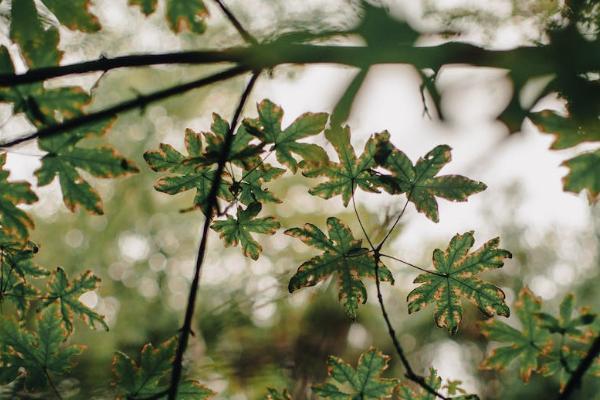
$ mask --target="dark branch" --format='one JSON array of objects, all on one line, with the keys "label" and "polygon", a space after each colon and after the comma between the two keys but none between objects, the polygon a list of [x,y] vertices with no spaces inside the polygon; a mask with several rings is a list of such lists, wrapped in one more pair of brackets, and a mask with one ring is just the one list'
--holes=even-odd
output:
[{"label": "dark branch", "polygon": [[31,83],[62,76],[110,70],[127,67],[139,67],[163,64],[209,64],[225,62],[234,63],[244,66],[249,70],[267,69],[282,64],[303,64],[326,63],[340,64],[366,68],[374,64],[397,63],[414,65],[418,68],[432,68],[437,70],[440,66],[450,64],[464,64],[476,66],[512,69],[516,66],[522,67],[525,59],[529,76],[552,73],[561,65],[569,62],[578,72],[585,72],[596,69],[600,62],[600,43],[589,43],[577,53],[582,59],[558,59],[550,46],[525,47],[508,50],[487,50],[473,45],[462,43],[450,43],[427,47],[377,45],[363,46],[345,46],[290,44],[281,40],[265,44],[254,45],[246,47],[235,47],[222,50],[191,51],[156,54],[130,55],[112,58],[102,57],[96,60],[62,66],[33,69],[21,74],[0,74],[0,86],[15,86],[20,84]]},{"label": "dark branch", "polygon": [[231,23],[242,37],[248,44],[258,44],[257,40],[243,27],[239,21],[235,16],[221,0],[214,0],[218,5]]},{"label": "dark branch", "polygon": [[557,398],[557,400],[568,400],[574,392],[578,389],[587,370],[591,367],[593,362],[600,354],[600,336],[597,336],[592,344],[585,357],[583,358],[574,372],[571,376],[567,384],[561,394]]},{"label": "dark branch", "polygon": [[196,260],[195,271],[188,298],[183,326],[180,332],[176,354],[174,359],[168,396],[168,400],[175,400],[177,397],[178,386],[181,378],[183,355],[187,347],[195,307],[195,303],[199,286],[200,274],[206,251],[208,235],[208,230],[210,226],[212,213],[217,207],[217,200],[218,190],[220,186],[223,172],[230,152],[233,141],[235,129],[245,104],[259,75],[260,71],[254,72],[243,93],[236,109],[226,136],[224,141],[222,150],[219,156],[218,164],[204,210],[205,218],[204,222]]},{"label": "dark branch", "polygon": [[30,140],[35,138],[46,137],[80,127],[87,124],[110,118],[123,112],[142,107],[142,108],[150,104],[191,90],[234,77],[248,71],[245,67],[236,66],[221,72],[187,83],[178,85],[146,95],[142,95],[135,98],[97,112],[87,114],[71,119],[67,120],[62,123],[48,126],[37,131],[15,139],[0,144],[0,148],[13,146]]}]

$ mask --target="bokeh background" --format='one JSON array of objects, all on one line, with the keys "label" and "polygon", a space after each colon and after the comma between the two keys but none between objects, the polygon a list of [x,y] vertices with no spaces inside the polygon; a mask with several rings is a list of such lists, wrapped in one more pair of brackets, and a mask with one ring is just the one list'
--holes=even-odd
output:
[{"label": "bokeh background", "polygon": [[[447,143],[453,148],[453,161],[442,172],[462,174],[486,183],[489,189],[464,203],[440,202],[441,221],[436,224],[417,214],[411,204],[386,252],[428,267],[433,249],[445,246],[453,234],[475,229],[477,246],[495,236],[516,256],[501,269],[485,276],[504,289],[511,306],[519,289],[527,285],[544,300],[546,309],[553,311],[566,292],[577,292],[577,305],[598,306],[597,286],[600,257],[600,210],[584,197],[562,192],[561,178],[567,171],[559,163],[584,147],[557,152],[548,149],[552,139],[525,122],[520,133],[512,135],[496,118],[509,101],[513,89],[505,71],[463,66],[445,66],[437,76],[446,122],[439,121],[427,95],[430,117],[424,113],[418,73],[410,66],[373,66],[355,101],[349,119],[355,147],[360,150],[370,134],[388,129],[394,143],[414,160],[438,144]],[[146,341],[158,343],[176,334],[182,320],[203,217],[200,212],[179,213],[192,203],[192,193],[171,196],[152,190],[158,176],[147,167],[141,155],[164,141],[182,149],[184,129],[208,130],[212,111],[230,119],[245,80],[234,79],[120,116],[108,139],[139,165],[141,173],[115,181],[90,178],[104,200],[105,216],[70,213],[63,205],[58,183],[35,189],[41,200],[29,209],[37,222],[33,240],[42,244],[37,261],[50,269],[60,265],[71,274],[89,269],[103,279],[100,290],[84,294],[81,300],[106,317],[111,331],[91,331],[80,324],[73,340],[88,346],[73,376],[79,383],[75,397],[106,398],[110,386],[112,354],[118,349],[134,356]],[[308,387],[325,379],[327,355],[334,354],[353,362],[371,344],[394,356],[394,352],[380,316],[373,285],[369,285],[369,300],[354,323],[345,317],[331,282],[289,295],[286,284],[300,263],[314,253],[300,242],[282,235],[283,229],[273,237],[259,237],[265,251],[256,263],[243,257],[239,248],[225,249],[215,233],[209,239],[209,250],[202,276],[197,315],[187,357],[192,372],[224,399],[256,399],[265,394],[265,387],[287,388],[298,398],[305,398]],[[503,374],[479,371],[478,366],[491,345],[481,335],[476,323],[484,317],[473,307],[467,305],[463,328],[453,338],[433,324],[431,308],[409,317],[405,300],[417,271],[399,264],[387,263],[396,277],[396,285],[382,288],[402,344],[420,373],[432,364],[443,378],[462,379],[465,388],[490,399],[540,398],[556,393],[558,383],[535,376],[527,386],[520,381],[514,368]],[[156,14],[146,17],[124,0],[95,0],[91,11],[99,17],[103,30],[93,35],[61,30],[61,49],[65,51],[64,63],[124,54],[224,47],[242,43],[240,38],[209,0],[208,31],[203,35],[174,35],[166,26],[162,1]],[[543,30],[557,12],[556,0],[460,1],[386,1],[393,14],[421,30],[465,30],[462,40],[492,48],[509,48],[545,41]],[[255,103],[266,97],[283,106],[286,124],[305,111],[331,111],[358,70],[348,67],[320,65],[316,66],[281,66],[261,76],[244,115],[256,116]],[[349,26],[359,20],[358,10],[345,0],[246,0],[227,2],[249,31],[262,39],[294,28],[315,29]],[[122,70],[54,80],[54,84],[77,83],[95,91],[94,109],[212,72],[219,66],[172,66]],[[316,181],[288,173],[270,189],[285,203],[267,208],[287,228],[310,222],[323,227],[327,216],[336,215],[360,232],[351,209],[344,209],[339,199],[325,200],[308,195],[307,188]],[[402,208],[404,199],[359,193],[357,199],[367,230],[376,234],[385,220]],[[43,153],[32,143],[9,150],[8,163],[12,178],[36,182],[33,174]],[[10,118],[11,107],[1,106],[2,138],[14,137],[33,129],[21,118]],[[6,2],[0,4],[0,44],[9,45]],[[555,98],[544,98],[540,106],[562,110],[563,104]],[[389,376],[402,376],[402,367],[393,356]],[[596,387],[589,383],[580,398],[594,398]],[[423,35],[419,42],[427,44],[442,40]],[[334,154],[321,135],[315,140]],[[508,322],[518,327],[519,321],[511,316]],[[354,38],[336,40],[355,44]]]}]

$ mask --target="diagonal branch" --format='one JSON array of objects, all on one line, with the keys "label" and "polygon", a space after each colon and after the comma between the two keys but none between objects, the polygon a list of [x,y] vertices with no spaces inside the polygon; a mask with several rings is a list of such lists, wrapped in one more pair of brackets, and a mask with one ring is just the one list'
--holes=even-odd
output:
[{"label": "diagonal branch", "polygon": [[208,230],[211,223],[211,216],[213,211],[217,205],[217,195],[225,165],[229,156],[234,137],[234,132],[244,106],[261,71],[255,71],[242,94],[238,105],[233,116],[229,130],[225,138],[215,174],[207,199],[204,211],[205,218],[195,266],[195,271],[188,298],[183,327],[181,329],[179,337],[178,344],[172,370],[170,385],[168,393],[168,400],[176,400],[179,383],[181,378],[183,355],[187,347],[195,306],[195,302],[199,286],[200,274],[206,251],[208,235]]},{"label": "diagonal branch", "polygon": [[37,131],[15,139],[0,144],[0,148],[5,147],[10,147],[28,141],[35,138],[46,137],[80,127],[87,124],[110,118],[123,112],[138,108],[142,108],[150,104],[191,90],[234,77],[248,71],[246,67],[236,66],[221,72],[189,82],[154,92],[148,95],[142,95],[97,112],[86,114],[63,122],[58,124],[48,126]]},{"label": "diagonal branch", "polygon": [[594,361],[600,354],[600,336],[597,336],[592,344],[585,357],[581,361],[576,369],[571,376],[567,384],[561,394],[560,393],[556,400],[568,400],[574,392],[578,389],[581,384],[582,379],[586,372],[592,365]]},{"label": "diagonal branch", "polygon": [[214,0],[218,5],[231,23],[242,37],[248,44],[258,44],[257,40],[246,30],[235,16],[223,2],[222,0]]}]

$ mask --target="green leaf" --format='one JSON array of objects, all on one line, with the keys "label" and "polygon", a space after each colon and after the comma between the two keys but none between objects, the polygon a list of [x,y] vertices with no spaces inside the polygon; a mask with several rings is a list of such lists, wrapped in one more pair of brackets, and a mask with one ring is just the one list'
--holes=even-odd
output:
[{"label": "green leaf", "polygon": [[39,139],[38,144],[41,149],[48,152],[42,159],[42,165],[35,173],[38,179],[38,185],[43,186],[50,184],[54,179],[58,177],[63,196],[64,203],[70,211],[75,211],[79,205],[95,214],[103,214],[102,202],[98,194],[87,181],[82,178],[78,171],[79,168],[98,178],[112,178],[125,175],[139,171],[135,165],[110,146],[91,148],[77,147],[78,141],[90,136],[102,136],[112,126],[112,121],[101,121],[90,125],[84,126],[67,132],[44,138]]},{"label": "green leaf", "polygon": [[600,197],[600,149],[594,151],[584,153],[565,161],[562,165],[569,168],[569,173],[563,179],[563,187],[565,191],[578,193],[583,190],[587,190],[590,202],[596,202]]},{"label": "green leaf", "polygon": [[555,139],[550,148],[557,150],[572,147],[584,142],[593,142],[600,141],[600,120],[598,119],[585,123],[574,120],[573,118],[563,117],[550,110],[545,110],[538,112],[529,114],[529,117],[541,132],[554,135]]},{"label": "green leaf", "polygon": [[23,368],[25,372],[25,386],[31,389],[40,388],[46,386],[48,377],[52,378],[56,375],[62,375],[71,370],[74,364],[73,358],[81,354],[83,347],[74,345],[65,345],[64,342],[68,336],[67,332],[62,328],[56,307],[50,307],[43,312],[38,320],[36,329],[33,333],[27,330],[16,322],[8,318],[0,318],[0,345],[9,347],[9,351],[3,361],[7,368]]},{"label": "green leaf", "polygon": [[408,157],[401,151],[395,148],[389,141],[389,133],[386,132],[376,135],[377,147],[375,158],[378,164],[392,172],[392,175],[384,175],[380,178],[384,189],[392,194],[407,193],[407,197],[416,207],[418,211],[424,213],[431,221],[439,222],[438,207],[436,196],[453,201],[466,201],[470,195],[486,190],[486,185],[481,182],[475,181],[460,175],[450,175],[436,176],[443,166],[451,161],[451,148],[446,145],[438,145],[426,155],[418,160],[414,166]]},{"label": "green leaf", "polygon": [[[437,396],[430,393],[422,387],[411,381],[405,381],[404,384],[397,386],[396,391],[398,400],[436,400]],[[457,400],[478,400],[479,396],[472,394],[467,394],[465,390],[460,387],[462,381],[452,381],[448,380],[446,385],[444,385],[449,395],[448,399]],[[429,376],[425,377],[425,382],[432,388],[439,393],[442,388],[442,378],[437,375],[437,371],[433,368],[429,368]]]},{"label": "green leaf", "polygon": [[500,370],[508,366],[514,360],[519,360],[519,368],[522,381],[527,382],[533,372],[539,370],[538,357],[547,355],[552,348],[552,342],[549,333],[541,327],[540,320],[535,316],[541,310],[541,300],[525,287],[520,291],[517,302],[513,306],[522,325],[522,330],[518,330],[499,320],[484,321],[481,325],[482,333],[490,340],[508,344],[492,351],[490,355],[482,362],[481,368]]},{"label": "green leaf", "polygon": [[280,163],[287,166],[294,174],[297,170],[298,162],[291,154],[296,154],[306,161],[312,163],[325,163],[328,159],[325,150],[316,144],[303,143],[298,140],[319,134],[325,127],[329,116],[325,113],[303,113],[283,131],[281,126],[283,115],[283,111],[280,107],[266,99],[257,105],[259,117],[255,119],[244,119],[244,125],[251,134],[257,137],[265,144],[272,144],[271,151],[275,151],[277,159]]},{"label": "green leaf", "polygon": [[337,400],[375,400],[391,398],[392,392],[394,388],[399,382],[395,379],[381,378],[381,374],[388,368],[389,357],[374,348],[371,348],[366,352],[360,355],[356,369],[351,366],[338,357],[330,356],[328,360],[328,378],[324,384],[318,385],[312,387],[314,393],[323,398],[331,398]]},{"label": "green leaf", "polygon": [[99,23],[98,18],[89,12],[90,0],[42,0],[43,2],[48,8],[57,18],[61,24],[72,30],[77,30],[90,33],[98,31],[101,27]]},{"label": "green leaf", "polygon": [[243,170],[243,179],[239,182],[233,184],[231,190],[234,195],[239,191],[239,198],[240,202],[246,205],[255,202],[267,203],[268,202],[281,203],[282,201],[271,193],[267,189],[263,188],[263,184],[271,181],[282,175],[285,171],[284,169],[276,168],[264,163],[257,167],[253,167],[248,170]]},{"label": "green leaf", "polygon": [[101,280],[89,271],[84,272],[80,277],[69,282],[67,275],[62,268],[58,267],[48,283],[47,299],[44,303],[44,307],[53,304],[57,304],[60,308],[61,319],[66,329],[70,334],[73,330],[73,326],[74,314],[77,314],[90,328],[95,328],[95,323],[99,323],[107,332],[109,329],[104,317],[83,304],[79,299],[82,294],[97,289]]},{"label": "green leaf", "polygon": [[[317,227],[309,223],[305,224],[303,228],[293,228],[286,230],[285,234],[299,239],[308,245],[323,251],[323,253],[301,264],[296,273],[290,280],[288,288],[291,293],[301,288],[313,286],[336,273],[339,289],[339,300],[343,304],[346,314],[352,319],[356,318],[359,303],[365,303],[367,299],[367,291],[361,279],[363,277],[375,277],[376,260],[365,247],[361,247],[362,241],[354,238],[349,228],[341,220],[331,216],[327,221],[329,238]],[[380,280],[393,283],[393,277],[390,271],[381,263],[378,268]]]},{"label": "green leaf", "polygon": [[324,132],[326,137],[334,147],[338,155],[339,163],[329,162],[318,164],[302,162],[301,166],[303,170],[303,175],[309,177],[325,176],[328,180],[310,189],[308,193],[328,199],[341,194],[344,206],[347,206],[356,187],[360,188],[366,191],[378,193],[378,179],[375,175],[373,169],[376,165],[374,160],[376,149],[376,141],[374,137],[370,137],[366,144],[362,155],[357,159],[356,155],[350,141],[350,128],[337,126]]},{"label": "green leaf", "polygon": [[433,255],[434,272],[420,274],[413,282],[422,284],[410,292],[407,298],[409,313],[415,313],[432,302],[435,306],[435,321],[438,326],[447,328],[451,334],[455,334],[458,330],[462,317],[463,308],[460,297],[464,297],[477,306],[485,315],[490,316],[496,314],[508,317],[511,313],[504,301],[505,296],[503,291],[494,285],[481,280],[475,275],[489,269],[502,268],[505,258],[512,258],[512,254],[506,250],[498,248],[499,238],[493,239],[487,242],[476,251],[469,253],[474,243],[473,231],[462,234],[458,234],[453,237],[446,251],[438,249],[434,250]]},{"label": "green leaf", "polygon": [[204,0],[167,0],[166,8],[167,6],[167,20],[172,31],[176,33],[184,31],[188,31],[199,34],[204,32],[206,28],[205,19],[208,15],[208,11],[203,1]]},{"label": "green leaf", "polygon": [[582,309],[580,313],[577,317],[573,317],[574,299],[574,294],[568,294],[563,299],[559,307],[559,314],[557,318],[547,313],[538,313],[537,316],[540,319],[542,327],[552,333],[557,333],[569,335],[580,335],[583,333],[580,328],[584,326],[592,324],[596,318],[596,314],[590,313],[588,309]]},{"label": "green leaf", "polygon": [[[206,206],[211,187],[216,175],[215,167],[208,167],[192,161],[202,159],[203,149],[201,136],[187,128],[185,135],[185,147],[190,157],[186,157],[170,145],[161,143],[158,151],[149,151],[144,154],[144,158],[152,170],[160,172],[167,171],[173,174],[159,179],[153,187],[158,191],[172,195],[194,189],[196,193],[191,210],[199,207],[206,216],[207,212]],[[231,183],[228,175],[224,173],[217,194],[219,198],[229,201],[234,198],[228,189]],[[211,215],[215,212],[213,208]]]},{"label": "green leaf", "polygon": [[[139,364],[126,354],[119,352],[115,353],[113,360],[113,367],[114,383],[117,389],[118,399],[139,398],[149,397],[165,390],[168,386],[168,382],[177,346],[177,339],[174,337],[164,342],[156,348],[150,343],[146,344],[142,349]],[[185,380],[180,383],[177,400],[201,400],[210,398],[214,393],[205,387],[192,380]],[[164,399],[166,395],[158,398]]]},{"label": "green leaf", "polygon": [[228,215],[226,220],[219,220],[212,223],[211,228],[219,233],[221,238],[225,241],[225,246],[236,246],[240,243],[245,256],[255,260],[259,258],[262,248],[258,242],[252,237],[251,233],[256,233],[272,235],[280,228],[280,224],[272,217],[260,218],[256,218],[262,208],[261,204],[255,202],[248,205],[245,210],[239,206],[237,210],[237,218]]},{"label": "green leaf", "polygon": [[9,235],[13,235],[21,239],[26,239],[29,235],[28,229],[34,229],[34,222],[24,211],[16,206],[20,204],[31,204],[37,201],[38,197],[31,189],[31,185],[27,182],[22,181],[12,182],[8,182],[9,172],[4,169],[6,161],[6,152],[0,155],[0,223],[4,232]]},{"label": "green leaf", "polygon": [[52,27],[45,30],[33,0],[19,0],[12,2],[11,15],[10,36],[11,40],[17,44],[28,67],[35,68],[58,65],[63,53],[58,50],[59,37],[59,33],[57,28]]},{"label": "green leaf", "polygon": [[158,0],[129,0],[129,5],[136,5],[140,7],[142,12],[146,15],[153,13],[156,9],[158,2]]}]

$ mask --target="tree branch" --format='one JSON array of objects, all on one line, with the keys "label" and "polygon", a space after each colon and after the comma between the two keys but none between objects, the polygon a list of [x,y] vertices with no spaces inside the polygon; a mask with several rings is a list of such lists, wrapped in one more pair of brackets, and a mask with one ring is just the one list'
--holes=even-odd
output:
[{"label": "tree branch", "polygon": [[247,85],[241,97],[232,119],[230,127],[225,138],[212,185],[206,201],[206,205],[204,209],[205,218],[195,266],[195,271],[188,298],[183,326],[181,329],[177,348],[172,370],[170,385],[168,393],[168,400],[176,400],[179,383],[181,378],[183,355],[187,347],[199,284],[200,274],[206,251],[208,235],[208,230],[211,223],[211,216],[213,211],[217,205],[217,195],[225,165],[230,153],[236,127],[245,104],[261,71],[255,71]]},{"label": "tree branch", "polygon": [[367,46],[345,46],[298,44],[286,43],[283,39],[274,42],[243,47],[234,47],[221,50],[189,51],[167,53],[130,55],[111,58],[102,57],[98,59],[69,65],[32,69],[22,74],[0,74],[0,86],[11,86],[42,81],[62,76],[102,71],[128,67],[139,67],[166,64],[186,64],[195,65],[228,62],[244,66],[249,70],[267,69],[282,64],[304,64],[327,63],[339,64],[365,68],[371,65],[391,63],[412,64],[419,68],[438,68],[443,65],[452,64],[466,64],[476,66],[512,69],[516,66],[526,69],[528,75],[533,76],[555,72],[558,66],[569,63],[570,68],[580,72],[585,72],[596,69],[600,63],[600,44],[592,42],[586,43],[576,55],[581,55],[581,59],[557,57],[552,46],[524,47],[508,50],[488,50],[465,43],[446,43],[438,46],[416,47],[409,45],[400,45],[374,44]]},{"label": "tree branch", "polygon": [[225,15],[241,36],[248,44],[258,44],[258,41],[243,27],[239,21],[235,16],[221,0],[214,0],[218,5],[221,9]]},{"label": "tree branch", "polygon": [[596,357],[600,356],[600,336],[597,336],[592,344],[585,357],[581,361],[576,369],[573,373],[564,389],[557,398],[557,400],[568,400],[574,392],[578,389],[586,372],[592,365]]},{"label": "tree branch", "polygon": [[80,127],[87,124],[110,118],[120,113],[141,107],[145,107],[149,104],[204,86],[234,77],[248,71],[246,67],[236,66],[221,72],[189,82],[154,92],[148,95],[142,95],[97,112],[82,115],[76,118],[70,119],[58,124],[48,126],[37,131],[15,139],[0,144],[0,148],[13,146],[30,140],[35,138],[46,137]]}]

